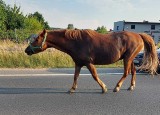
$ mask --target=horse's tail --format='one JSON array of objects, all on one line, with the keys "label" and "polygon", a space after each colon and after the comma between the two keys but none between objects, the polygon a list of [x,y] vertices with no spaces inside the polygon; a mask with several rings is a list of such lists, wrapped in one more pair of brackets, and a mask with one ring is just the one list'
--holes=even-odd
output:
[{"label": "horse's tail", "polygon": [[139,34],[143,40],[144,44],[144,53],[142,65],[140,67],[141,70],[146,70],[152,74],[156,74],[157,69],[159,61],[158,58],[155,45],[154,41],[151,36],[150,36],[146,34],[142,33],[140,34]]}]

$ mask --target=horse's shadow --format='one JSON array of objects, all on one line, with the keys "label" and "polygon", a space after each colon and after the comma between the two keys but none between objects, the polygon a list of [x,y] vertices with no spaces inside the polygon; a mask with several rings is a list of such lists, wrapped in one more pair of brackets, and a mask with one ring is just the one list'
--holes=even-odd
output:
[{"label": "horse's shadow", "polygon": [[54,93],[66,93],[65,89],[61,89],[51,88],[0,88],[0,94],[43,94],[47,93],[45,94]]},{"label": "horse's shadow", "polygon": [[[0,88],[0,94],[69,94],[68,89],[52,88]],[[79,89],[74,92],[74,93],[89,94],[101,94],[101,89]],[[108,89],[108,91],[113,91],[113,89]],[[123,90],[128,90],[126,89],[120,89]]]}]

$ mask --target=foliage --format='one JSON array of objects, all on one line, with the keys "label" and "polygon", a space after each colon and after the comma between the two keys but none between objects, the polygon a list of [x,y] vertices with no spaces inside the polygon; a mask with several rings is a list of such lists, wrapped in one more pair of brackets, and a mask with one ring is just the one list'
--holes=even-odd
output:
[{"label": "foliage", "polygon": [[27,37],[34,33],[37,33],[32,30],[25,29],[21,29],[15,30],[17,29],[14,30],[10,30],[6,31],[0,30],[0,39],[3,40],[8,39],[16,42],[20,42],[18,43],[22,42],[27,38],[29,38]]},{"label": "foliage", "polygon": [[67,30],[68,29],[74,29],[74,28],[73,24],[68,24]]},{"label": "foliage", "polygon": [[6,29],[5,23],[6,17],[7,13],[6,15],[6,11],[5,7],[6,7],[5,3],[1,0],[0,1],[0,28],[4,30]]},{"label": "foliage", "polygon": [[40,22],[44,22],[44,17],[42,16],[43,15],[38,12],[33,13],[35,14],[29,14],[28,18],[29,17],[34,17]]},{"label": "foliage", "polygon": [[98,27],[96,31],[99,33],[106,34],[107,32],[107,31],[106,27],[102,26],[100,27]]},{"label": "foliage", "polygon": [[21,7],[16,6],[16,4],[12,7],[8,5],[7,5],[2,1],[4,0],[0,0],[0,39],[11,39],[15,41],[22,41],[26,39],[28,34],[29,37],[29,34],[33,33],[37,33],[38,32],[44,28],[48,29],[50,28],[48,24],[49,23],[45,21],[42,15],[38,12],[35,12],[32,16],[31,14],[28,16],[24,16],[22,12],[21,11]]},{"label": "foliage", "polygon": [[7,16],[6,14],[6,19],[5,23],[6,27],[7,30],[11,30],[24,28],[24,18],[25,18],[20,10],[20,7],[17,7],[15,4],[13,8],[12,8],[9,6],[7,6],[6,10],[7,8],[6,12]]},{"label": "foliage", "polygon": [[24,26],[25,29],[30,30],[34,32],[36,32],[38,30],[42,30],[43,28],[43,24],[42,26],[41,22],[39,22],[36,18],[32,17],[29,17],[25,19],[24,22],[25,25]]},{"label": "foliage", "polygon": [[43,16],[41,16],[43,15],[38,12],[33,13],[35,14],[29,14],[28,17],[32,17],[36,18],[39,22],[40,23],[43,25],[43,28],[48,29],[50,29],[50,26],[49,26],[47,21],[45,21]]}]

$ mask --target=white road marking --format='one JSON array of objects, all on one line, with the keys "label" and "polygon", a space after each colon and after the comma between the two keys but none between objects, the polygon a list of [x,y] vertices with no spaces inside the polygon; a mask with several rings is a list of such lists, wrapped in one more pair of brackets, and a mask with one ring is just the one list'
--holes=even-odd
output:
[{"label": "white road marking", "polygon": [[[57,74],[0,74],[0,77],[13,77],[11,76],[16,77],[17,76],[18,77],[23,76],[21,77],[25,76],[23,77],[32,76],[72,76],[75,74],[62,73],[63,74],[59,73]],[[97,74],[100,75],[123,75],[123,73],[99,73],[101,74]],[[80,74],[80,76],[91,76],[91,74]],[[147,75],[147,73],[137,73],[137,75]]]}]

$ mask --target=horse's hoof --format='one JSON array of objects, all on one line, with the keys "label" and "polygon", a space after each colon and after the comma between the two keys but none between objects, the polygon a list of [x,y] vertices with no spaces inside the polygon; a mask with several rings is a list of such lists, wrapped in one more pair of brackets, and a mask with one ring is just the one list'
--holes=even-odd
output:
[{"label": "horse's hoof", "polygon": [[135,88],[135,86],[131,86],[128,88],[129,91],[133,91]]},{"label": "horse's hoof", "polygon": [[73,89],[71,89],[67,92],[70,94],[74,93],[76,91]]},{"label": "horse's hoof", "polygon": [[115,87],[113,91],[114,92],[119,92],[120,90],[120,88],[119,87]]},{"label": "horse's hoof", "polygon": [[103,90],[102,88],[102,92],[103,94],[107,92],[107,88],[106,86]]}]

